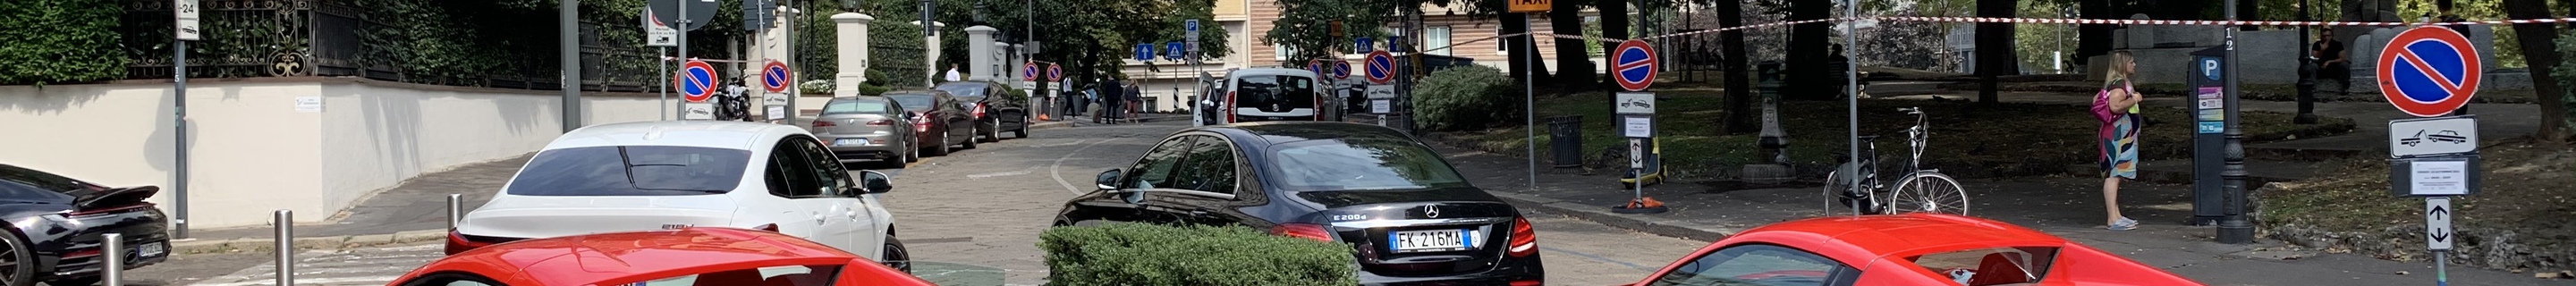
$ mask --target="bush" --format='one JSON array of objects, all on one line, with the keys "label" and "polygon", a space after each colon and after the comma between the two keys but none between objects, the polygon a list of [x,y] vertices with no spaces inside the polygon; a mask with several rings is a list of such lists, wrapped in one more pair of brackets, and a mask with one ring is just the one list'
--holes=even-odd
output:
[{"label": "bush", "polygon": [[893,90],[893,88],[880,84],[875,81],[868,81],[859,86],[859,94],[863,96],[878,96]]},{"label": "bush", "polygon": [[1414,110],[1423,128],[1438,131],[1453,131],[1479,129],[1491,126],[1499,122],[1519,122],[1523,115],[1524,103],[1521,93],[1514,81],[1497,69],[1483,66],[1466,66],[1444,69],[1433,72],[1420,82],[1414,92]]},{"label": "bush", "polygon": [[1038,246],[1046,252],[1046,261],[1050,269],[1050,285],[1357,285],[1350,246],[1298,238],[1270,235],[1244,227],[1171,226],[1129,223],[1118,223],[1096,227],[1059,227],[1045,231]]},{"label": "bush", "polygon": [[2571,133],[2576,133],[2576,29],[2559,34],[2555,42],[2556,48],[2560,55],[2561,61],[2553,69],[2553,76],[2559,84],[2562,94],[2558,95],[2541,94],[2536,96],[2560,96],[2564,103],[2567,121],[2565,126],[2570,129]]},{"label": "bush", "polygon": [[[117,79],[125,76],[127,59],[119,47],[122,43],[120,20],[126,1],[86,0],[22,0],[18,1],[0,1],[0,38],[10,39],[0,43],[0,62],[14,63],[8,68],[0,70],[0,83],[8,85],[83,82]],[[166,58],[171,55],[165,52],[157,56]]]}]

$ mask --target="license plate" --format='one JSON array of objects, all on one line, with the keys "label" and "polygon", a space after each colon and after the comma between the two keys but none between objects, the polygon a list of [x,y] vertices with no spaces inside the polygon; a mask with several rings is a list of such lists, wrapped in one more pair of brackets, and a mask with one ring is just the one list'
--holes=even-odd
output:
[{"label": "license plate", "polygon": [[833,145],[842,146],[849,146],[870,145],[870,140],[863,138],[845,138],[841,139],[836,139]]},{"label": "license plate", "polygon": [[138,257],[158,257],[166,254],[166,245],[161,242],[155,242],[151,243],[146,243],[137,246]]},{"label": "license plate", "polygon": [[1444,229],[1438,230],[1399,231],[1392,234],[1390,241],[1395,251],[1400,252],[1452,251],[1473,249],[1474,231],[1459,229]]}]

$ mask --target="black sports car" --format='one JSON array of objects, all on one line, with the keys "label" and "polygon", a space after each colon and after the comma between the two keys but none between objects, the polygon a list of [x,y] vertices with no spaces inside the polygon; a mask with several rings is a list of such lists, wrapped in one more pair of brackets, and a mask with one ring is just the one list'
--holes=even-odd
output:
[{"label": "black sports car", "polygon": [[1390,128],[1355,123],[1290,121],[1246,123],[1192,128],[1170,135],[1129,168],[1107,170],[1098,177],[1099,189],[1069,201],[1054,222],[1056,226],[1089,225],[1111,222],[1144,222],[1169,224],[1240,225],[1269,230],[1273,234],[1352,244],[1362,284],[1431,283],[1479,285],[1539,285],[1544,280],[1533,227],[1514,207],[1469,184],[1433,150]]},{"label": "black sports car", "polygon": [[103,233],[123,234],[127,270],[165,261],[168,256],[167,216],[146,199],[157,193],[158,186],[106,187],[53,174],[0,163],[0,219],[10,224],[0,236],[0,285],[33,285],[40,280],[52,285],[91,285],[99,282],[104,258],[101,254]]}]

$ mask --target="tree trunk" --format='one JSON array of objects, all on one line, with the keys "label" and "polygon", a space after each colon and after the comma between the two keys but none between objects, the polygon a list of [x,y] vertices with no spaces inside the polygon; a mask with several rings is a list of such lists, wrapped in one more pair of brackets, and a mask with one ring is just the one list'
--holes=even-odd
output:
[{"label": "tree trunk", "polygon": [[[1729,30],[1720,32],[1721,50],[1727,109],[1724,126],[1727,133],[1743,133],[1759,131],[1759,122],[1754,116],[1757,111],[1754,105],[1757,99],[1754,95],[1755,84],[1748,80],[1747,62],[1742,30]],[[1742,27],[1742,1],[1716,1],[1720,27]]]},{"label": "tree trunk", "polygon": [[[2074,58],[2080,63],[2089,66],[2089,62],[2085,60],[2091,57],[2108,54],[2113,48],[2112,37],[2114,25],[2079,25],[2078,30],[2078,47]],[[2081,18],[2088,19],[2117,19],[2121,18],[2108,0],[2082,0],[2079,6]]]},{"label": "tree trunk", "polygon": [[[1599,0],[1594,4],[1600,11],[1602,37],[1610,39],[1630,39],[1630,18],[1628,4],[1630,0]],[[1620,42],[1597,42],[1605,53],[1604,65],[1616,67],[1616,60],[1607,56],[1614,53]],[[1603,79],[1595,86],[1615,86],[1615,80],[1608,77],[1600,77]],[[1610,73],[1617,73],[1613,69]]]},{"label": "tree trunk", "polygon": [[[1503,39],[1501,43],[1510,55],[1508,60],[1511,70],[1506,72],[1516,79],[1527,81],[1531,80],[1532,76],[1542,80],[1548,78],[1548,72],[1543,65],[1535,66],[1532,64],[1539,64],[1537,56],[1538,47],[1531,37],[1523,36],[1515,36]],[[1504,34],[1519,34],[1531,31],[1529,14],[1523,13],[1504,13],[1501,18],[1503,22]]]},{"label": "tree trunk", "polygon": [[[2260,8],[2259,1],[2253,0],[2236,0],[2237,12],[2236,18],[2240,20],[2263,20],[2258,12]],[[2240,31],[2252,31],[2257,30],[2258,25],[2239,25]],[[2287,19],[2272,19],[2275,20],[2289,20]],[[2221,5],[2225,5],[2222,1]]]},{"label": "tree trunk", "polygon": [[[1821,23],[1795,24],[1791,29],[1791,38],[1787,52],[1787,85],[1783,87],[1783,98],[1795,98],[1809,100],[1827,100],[1837,98],[1841,84],[1829,73],[1835,69],[1828,67],[1828,37],[1832,23]],[[1788,21],[1816,20],[1831,17],[1833,2],[1829,0],[1791,0]]]},{"label": "tree trunk", "polygon": [[[1997,76],[2019,74],[2018,63],[2014,49],[2014,37],[2013,25],[2009,23],[1977,23],[1975,34],[1976,60],[1975,71],[1979,78],[1979,103],[1998,103]],[[2015,16],[2017,0],[1977,0],[1977,16],[1982,17],[2011,18]]]},{"label": "tree trunk", "polygon": [[[1552,82],[1571,91],[1587,91],[1595,88],[1596,69],[1589,60],[1587,47],[1589,40],[1558,38],[1553,40],[1555,44],[1557,68],[1559,72]],[[1583,20],[1579,12],[1584,5],[1577,1],[1555,1],[1549,15],[1553,34],[1580,34],[1583,28]]]},{"label": "tree trunk", "polygon": [[[2561,54],[2554,49],[2558,34],[2553,24],[2515,24],[2514,29],[2517,34],[2533,84],[2541,111],[2540,126],[2534,135],[2546,141],[2563,142],[2569,134],[2566,118],[2570,110],[2566,108],[2565,87],[2556,82],[2552,69],[2561,63]],[[2504,0],[2503,5],[2508,17],[2516,19],[2530,19],[2549,18],[2546,1],[2540,0]]]}]

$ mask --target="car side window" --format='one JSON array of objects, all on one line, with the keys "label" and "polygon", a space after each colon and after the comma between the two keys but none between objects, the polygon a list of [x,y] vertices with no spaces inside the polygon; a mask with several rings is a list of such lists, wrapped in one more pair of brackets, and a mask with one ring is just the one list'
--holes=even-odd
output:
[{"label": "car side window", "polygon": [[1173,173],[1192,145],[1192,141],[1196,140],[1197,136],[1180,136],[1163,142],[1147,153],[1132,170],[1122,188],[1139,189],[1162,188],[1174,188]]},{"label": "car side window", "polygon": [[771,285],[794,286],[831,286],[842,268],[838,265],[813,265],[811,266],[778,266],[747,269],[729,269],[703,273],[657,279],[628,285],[643,286],[701,286],[724,285]]},{"label": "car side window", "polygon": [[837,156],[821,146],[819,142],[813,139],[801,137],[793,140],[802,148],[814,167],[819,187],[829,189],[819,194],[824,196],[845,197],[855,196],[857,193],[845,187],[858,185],[850,178],[848,170],[839,163]]},{"label": "car side window", "polygon": [[766,182],[772,195],[785,198],[805,198],[823,196],[819,191],[821,179],[816,176],[819,172],[804,151],[795,144],[796,140],[785,140],[772,148],[768,169],[765,173],[767,178]]},{"label": "car side window", "polygon": [[1842,272],[1856,271],[1847,266],[1816,254],[1790,248],[1766,244],[1746,244],[1724,248],[1694,259],[1648,284],[1654,286],[1677,285],[1769,285],[1776,286],[1799,285],[1851,285],[1854,281],[1842,277],[1853,277]]},{"label": "car side window", "polygon": [[1175,180],[1179,182],[1174,188],[1180,188],[1226,194],[1234,194],[1236,167],[1234,149],[1222,139],[1208,136],[1189,136],[1194,138],[1186,157],[1181,162]]}]

